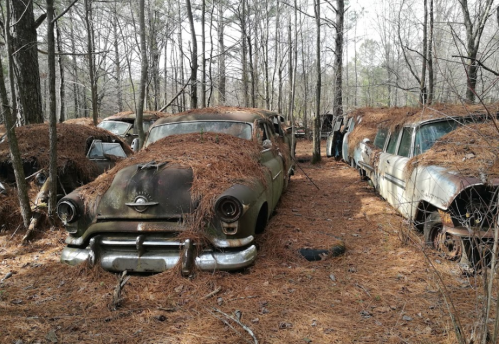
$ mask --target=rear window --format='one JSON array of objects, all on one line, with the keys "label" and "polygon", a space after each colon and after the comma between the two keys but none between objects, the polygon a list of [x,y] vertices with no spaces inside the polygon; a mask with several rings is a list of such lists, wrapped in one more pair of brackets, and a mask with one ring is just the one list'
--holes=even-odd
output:
[{"label": "rear window", "polygon": [[396,145],[397,143],[400,131],[401,130],[394,132],[390,135],[390,136],[386,152],[390,154],[395,154]]},{"label": "rear window", "polygon": [[409,157],[410,153],[412,138],[413,128],[406,127],[404,128],[403,129],[402,136],[400,142],[398,153],[398,155],[405,157]]},{"label": "rear window", "polygon": [[460,124],[454,120],[449,120],[440,122],[432,123],[422,126],[418,129],[416,133],[415,148],[414,155],[422,154],[432,147],[437,140],[446,134],[454,130]]},{"label": "rear window", "polygon": [[383,149],[386,138],[388,133],[388,129],[384,128],[379,130],[378,129],[374,142],[374,146],[380,149]]}]

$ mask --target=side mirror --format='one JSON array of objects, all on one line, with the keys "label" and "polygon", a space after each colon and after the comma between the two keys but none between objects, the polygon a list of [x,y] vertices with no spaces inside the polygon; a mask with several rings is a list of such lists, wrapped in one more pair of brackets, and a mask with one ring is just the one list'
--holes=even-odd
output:
[{"label": "side mirror", "polygon": [[139,140],[138,138],[134,138],[131,144],[131,148],[133,152],[137,152],[139,149]]},{"label": "side mirror", "polygon": [[268,149],[272,148],[272,141],[268,139],[266,140],[264,140],[263,143],[263,147],[264,149]]},{"label": "side mirror", "polygon": [[365,144],[370,143],[370,139],[369,138],[365,138],[362,140],[363,141],[361,142]]}]

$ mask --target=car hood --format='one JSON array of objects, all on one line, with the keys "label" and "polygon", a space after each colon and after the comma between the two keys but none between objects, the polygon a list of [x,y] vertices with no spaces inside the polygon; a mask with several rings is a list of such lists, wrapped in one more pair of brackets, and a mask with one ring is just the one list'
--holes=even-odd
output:
[{"label": "car hood", "polygon": [[191,189],[193,178],[193,169],[166,162],[150,162],[146,164],[139,164],[128,166],[117,173],[111,185],[100,201],[97,210],[97,220],[127,219],[152,220],[180,220],[184,214],[191,213],[197,205],[191,199]]}]

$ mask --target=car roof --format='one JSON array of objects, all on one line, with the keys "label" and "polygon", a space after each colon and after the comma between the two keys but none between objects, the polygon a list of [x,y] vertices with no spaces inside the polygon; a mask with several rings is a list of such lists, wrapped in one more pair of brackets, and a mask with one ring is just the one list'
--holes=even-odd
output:
[{"label": "car roof", "polygon": [[204,108],[191,110],[174,115],[162,118],[155,122],[152,127],[154,127],[169,123],[193,121],[211,121],[215,120],[238,121],[252,123],[256,120],[264,118],[270,118],[278,115],[278,113],[266,110],[251,108],[227,107],[217,107],[213,108]]},{"label": "car roof", "polygon": [[[476,114],[471,114],[467,116],[454,116],[442,117],[426,119],[420,121],[412,122],[407,123],[402,126],[405,127],[416,127],[428,124],[449,121],[449,120],[454,121],[458,121],[462,122],[463,120],[467,120],[480,117],[481,118],[485,118],[486,115],[482,113],[474,113]],[[479,122],[483,122],[483,119],[482,121]]]},{"label": "car roof", "polygon": [[[103,121],[119,121],[132,122],[134,121],[136,117],[136,113],[129,111],[125,112],[121,112],[110,116],[104,119]],[[149,121],[152,120],[156,120],[164,116],[168,116],[169,114],[168,113],[164,113],[149,111],[144,111],[143,114],[143,120]]]}]

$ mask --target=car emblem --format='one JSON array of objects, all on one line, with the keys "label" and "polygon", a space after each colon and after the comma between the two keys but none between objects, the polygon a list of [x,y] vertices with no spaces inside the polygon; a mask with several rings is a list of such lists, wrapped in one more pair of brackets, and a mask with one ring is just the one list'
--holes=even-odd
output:
[{"label": "car emblem", "polygon": [[159,204],[158,202],[152,202],[148,201],[147,197],[143,196],[144,195],[140,195],[136,197],[135,196],[134,202],[129,202],[124,204],[132,208],[136,211],[141,213],[142,212],[146,211],[149,206],[153,206]]}]

